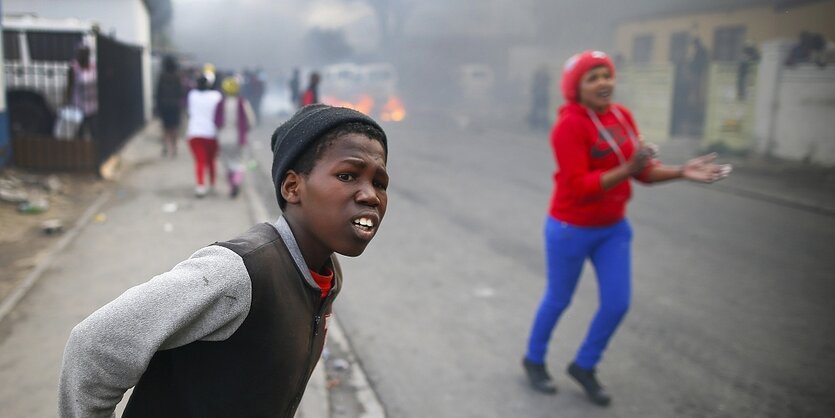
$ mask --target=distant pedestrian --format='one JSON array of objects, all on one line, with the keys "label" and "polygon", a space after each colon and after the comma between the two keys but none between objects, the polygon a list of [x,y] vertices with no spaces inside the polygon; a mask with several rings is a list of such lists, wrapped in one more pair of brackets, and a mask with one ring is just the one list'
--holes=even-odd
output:
[{"label": "distant pedestrian", "polygon": [[289,82],[290,98],[293,106],[296,108],[300,107],[300,73],[298,68],[294,68],[292,72],[292,76]]},{"label": "distant pedestrian", "polygon": [[688,124],[687,129],[687,135],[700,136],[703,132],[707,91],[707,78],[710,61],[707,49],[698,37],[693,39],[692,46],[692,54],[688,63],[688,106],[686,112]]},{"label": "distant pedestrian", "polygon": [[819,67],[824,68],[827,63],[823,53],[827,47],[826,39],[821,34],[805,31],[801,31],[799,41],[791,48],[785,61],[785,66],[792,67],[800,63],[816,63]]},{"label": "distant pedestrian", "polygon": [[251,97],[247,97],[254,112],[256,122],[261,120],[261,104],[266,91],[265,76],[261,70],[256,69],[256,70],[250,73],[246,81],[250,85]]},{"label": "distant pedestrian", "polygon": [[[189,143],[195,162],[196,183],[195,194],[199,199],[205,196],[210,189],[214,190],[216,175],[216,159],[218,151],[216,116],[217,108],[223,98],[220,92],[210,89],[209,80],[201,74],[197,80],[196,88],[190,91],[187,99],[188,119],[187,135]],[[209,175],[209,186],[206,185],[205,176],[207,170]]]},{"label": "distant pedestrian", "polygon": [[318,72],[313,72],[310,74],[308,86],[301,98],[301,105],[304,106],[319,103],[318,87],[320,80],[320,76]]},{"label": "distant pedestrian", "polygon": [[175,58],[171,56],[166,56],[163,61],[163,70],[159,77],[156,92],[156,110],[161,120],[163,129],[163,142],[162,155],[167,156],[176,157],[177,153],[177,138],[181,121],[182,110],[182,104],[184,93],[184,89],[181,77],[178,70],[178,64]]},{"label": "distant pedestrian", "polygon": [[640,140],[637,127],[628,108],[612,102],[615,84],[615,67],[607,55],[598,51],[587,51],[569,58],[563,71],[561,86],[566,103],[559,111],[558,119],[551,133],[551,143],[557,165],[553,195],[545,225],[545,247],[547,259],[547,278],[546,287],[534,320],[523,364],[534,390],[551,394],[557,392],[544,362],[553,329],[572,299],[586,259],[590,259],[597,276],[600,305],[584,341],[567,371],[583,388],[593,403],[608,406],[610,397],[596,378],[596,368],[610,339],[625,315],[631,300],[631,251],[632,229],[625,217],[626,204],[631,196],[630,178],[651,184],[680,178],[707,184],[722,179],[730,172],[730,166],[712,164],[716,154],[706,155],[690,160],[682,166],[666,166],[653,158],[654,149]]},{"label": "distant pedestrian", "polygon": [[98,130],[98,84],[96,63],[92,60],[90,47],[85,44],[80,44],[76,51],[76,58],[71,62],[67,77],[67,85],[65,97],[65,103],[81,110],[83,117],[77,136],[84,139],[96,138]]},{"label": "distant pedestrian", "polygon": [[333,302],[342,288],[342,273],[335,253],[350,257],[360,256],[376,234],[387,208],[387,138],[378,124],[367,116],[349,109],[317,105],[304,107],[274,132],[271,143],[273,151],[272,175],[278,204],[283,214],[275,223],[260,223],[237,237],[202,248],[167,272],[130,289],[82,321],[71,332],[64,351],[59,390],[59,415],[64,418],[85,417],[110,417],[127,389],[134,388],[121,417],[293,417],[324,346]]},{"label": "distant pedestrian", "polygon": [[751,42],[746,42],[743,47],[742,53],[742,57],[739,62],[737,68],[737,100],[741,101],[747,99],[748,82],[750,69],[758,63],[760,59],[760,54],[755,45]]},{"label": "distant pedestrian", "polygon": [[219,135],[219,143],[221,150],[221,157],[226,168],[230,193],[230,197],[235,198],[238,194],[244,176],[243,151],[244,147],[247,143],[247,135],[250,129],[255,125],[256,117],[250,104],[240,93],[240,82],[236,76],[228,76],[221,83],[225,99],[218,105],[215,118],[216,124],[220,130]]},{"label": "distant pedestrian", "polygon": [[529,125],[532,129],[536,129],[547,130],[549,122],[550,106],[550,97],[549,93],[550,87],[550,77],[546,67],[540,67],[535,73],[532,80],[531,93],[532,101],[528,119]]},{"label": "distant pedestrian", "polygon": [[217,76],[217,70],[213,63],[205,63],[202,68],[202,75],[206,78],[208,87],[210,89],[219,90],[219,80]]}]

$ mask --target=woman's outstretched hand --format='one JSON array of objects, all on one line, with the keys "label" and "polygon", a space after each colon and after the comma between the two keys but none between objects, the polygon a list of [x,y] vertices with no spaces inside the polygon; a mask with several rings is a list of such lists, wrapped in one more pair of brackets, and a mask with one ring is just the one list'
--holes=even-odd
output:
[{"label": "woman's outstretched hand", "polygon": [[719,156],[715,152],[694,158],[686,162],[682,168],[682,176],[686,179],[693,181],[705,183],[712,183],[726,178],[732,172],[732,166],[729,164],[714,164],[713,161]]}]

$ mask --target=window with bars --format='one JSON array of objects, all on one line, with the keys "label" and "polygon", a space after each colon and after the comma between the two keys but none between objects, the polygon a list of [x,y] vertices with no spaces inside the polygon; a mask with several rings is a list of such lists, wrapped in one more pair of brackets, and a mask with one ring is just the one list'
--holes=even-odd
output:
[{"label": "window with bars", "polygon": [[20,32],[16,31],[8,30],[3,30],[3,50],[4,58],[8,60],[20,60],[21,58],[19,40],[19,36]]},{"label": "window with bars", "polygon": [[76,51],[82,40],[82,34],[78,32],[28,32],[27,35],[30,55],[33,61],[59,61],[63,62],[70,61],[75,57]]}]

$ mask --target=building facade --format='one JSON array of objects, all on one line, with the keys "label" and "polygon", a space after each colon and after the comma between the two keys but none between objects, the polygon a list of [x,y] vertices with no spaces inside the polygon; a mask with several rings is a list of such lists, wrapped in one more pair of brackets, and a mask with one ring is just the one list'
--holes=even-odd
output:
[{"label": "building facade", "polygon": [[802,31],[818,33],[828,40],[835,40],[835,0],[780,2],[788,5],[778,6],[766,5],[758,7],[720,9],[707,12],[690,13],[671,16],[653,16],[621,23],[616,30],[615,49],[627,62],[640,63],[659,63],[676,62],[688,53],[692,40],[699,39],[710,52],[709,57],[712,61],[729,62],[740,60],[745,42],[757,45],[776,39],[797,39]]}]

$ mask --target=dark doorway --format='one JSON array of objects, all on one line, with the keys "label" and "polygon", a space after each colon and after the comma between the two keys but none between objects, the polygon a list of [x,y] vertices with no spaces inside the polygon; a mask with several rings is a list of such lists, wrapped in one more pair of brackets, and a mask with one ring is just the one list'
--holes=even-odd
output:
[{"label": "dark doorway", "polygon": [[686,120],[688,113],[687,109],[688,105],[687,100],[689,93],[689,88],[687,69],[687,53],[690,41],[690,37],[689,33],[685,31],[673,33],[670,40],[669,55],[670,62],[674,65],[675,74],[673,92],[673,101],[671,135],[678,136],[684,135],[686,124]]},{"label": "dark doorway", "polygon": [[707,73],[710,59],[706,48],[698,37],[691,37],[689,33],[684,31],[674,33],[671,38],[669,58],[675,67],[675,76],[673,98],[673,112],[671,132],[672,136],[680,136],[700,139],[703,133],[707,90]]}]

